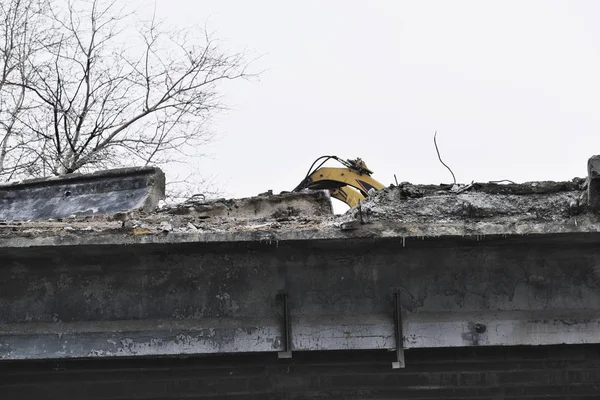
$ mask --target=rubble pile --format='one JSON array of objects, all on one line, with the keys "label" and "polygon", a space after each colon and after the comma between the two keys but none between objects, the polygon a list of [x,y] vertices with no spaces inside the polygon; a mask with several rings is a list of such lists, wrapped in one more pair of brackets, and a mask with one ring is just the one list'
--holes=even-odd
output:
[{"label": "rubble pile", "polygon": [[191,200],[174,206],[163,206],[150,213],[140,210],[104,215],[75,215],[65,218],[31,221],[0,221],[0,238],[21,237],[56,237],[100,235],[152,236],[158,239],[170,236],[193,235],[199,240],[216,240],[233,235],[240,240],[252,240],[256,237],[301,238],[330,238],[360,236],[423,236],[520,233],[543,233],[585,230],[600,231],[597,215],[588,209],[586,179],[577,178],[567,182],[532,182],[517,184],[475,183],[459,187],[451,185],[413,185],[406,182],[377,191],[373,190],[361,204],[340,215],[333,215],[331,200],[328,191],[308,191],[275,195],[268,193],[244,199]]},{"label": "rubble pile", "polygon": [[433,186],[429,185],[414,185],[406,183],[372,192],[369,197],[362,202],[361,206],[349,211],[352,216],[360,219],[362,214],[363,222],[381,220],[404,222],[421,222],[425,223],[440,222],[493,220],[503,219],[510,220],[555,221],[586,213],[587,199],[584,179],[577,178],[569,182],[534,182],[507,185],[487,183],[470,185],[469,189],[457,193],[449,190],[448,185]]},{"label": "rubble pile", "polygon": [[87,232],[140,235],[161,234],[209,233],[240,232],[291,229],[295,230],[314,229],[321,225],[331,224],[334,218],[329,192],[324,191],[276,195],[263,195],[255,197],[239,199],[192,200],[173,206],[163,206],[150,213],[139,210],[117,213],[105,216],[91,215],[73,216],[37,221],[0,221],[0,237],[18,235],[27,237],[60,235]]}]

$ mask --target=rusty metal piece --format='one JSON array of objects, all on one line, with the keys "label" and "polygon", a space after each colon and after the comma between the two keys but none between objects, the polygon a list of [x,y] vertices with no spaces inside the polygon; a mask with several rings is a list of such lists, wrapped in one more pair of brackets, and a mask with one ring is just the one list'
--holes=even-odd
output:
[{"label": "rusty metal piece", "polygon": [[396,292],[393,294],[394,308],[394,329],[396,345],[396,361],[391,364],[393,369],[405,368],[404,348],[403,339],[403,331],[401,311],[401,304],[400,293]]}]

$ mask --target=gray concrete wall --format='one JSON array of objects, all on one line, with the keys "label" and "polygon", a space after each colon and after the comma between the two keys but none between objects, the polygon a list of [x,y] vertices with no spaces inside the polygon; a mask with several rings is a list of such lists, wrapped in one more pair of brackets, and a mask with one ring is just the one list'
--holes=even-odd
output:
[{"label": "gray concrete wall", "polygon": [[599,343],[600,271],[597,261],[600,257],[595,234],[480,241],[435,240],[404,242],[398,239],[218,244],[153,245],[0,249],[0,358],[7,359],[220,353],[235,352],[283,351],[283,306],[276,296],[283,289],[288,295],[291,316],[293,350],[395,349],[392,293],[400,292],[403,318],[403,343],[406,348],[593,343]]}]

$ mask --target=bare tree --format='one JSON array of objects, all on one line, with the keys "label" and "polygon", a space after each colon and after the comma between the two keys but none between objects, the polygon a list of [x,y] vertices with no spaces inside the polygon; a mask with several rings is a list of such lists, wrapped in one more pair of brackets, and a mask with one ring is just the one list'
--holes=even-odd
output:
[{"label": "bare tree", "polygon": [[26,90],[26,85],[30,83],[34,72],[30,66],[34,60],[37,65],[41,65],[44,60],[38,56],[52,45],[52,24],[47,15],[50,9],[50,3],[46,0],[9,0],[0,3],[0,179],[9,179],[26,171],[33,161],[31,149],[36,146],[37,138],[25,129],[20,119],[23,114],[34,111],[35,106]]},{"label": "bare tree", "polygon": [[30,57],[24,65],[30,69],[32,76],[27,79],[6,79],[6,84],[17,92],[34,96],[30,107],[22,111],[17,119],[35,140],[28,144],[27,167],[30,175],[61,174],[118,166],[160,164],[177,160],[182,156],[196,153],[199,147],[213,138],[206,125],[215,111],[222,108],[218,85],[226,81],[249,77],[244,54],[224,52],[206,30],[170,30],[154,19],[133,28],[133,15],[117,8],[117,2],[70,0],[62,7],[53,7],[49,14],[56,25],[56,39],[44,49],[43,63],[37,63]]}]

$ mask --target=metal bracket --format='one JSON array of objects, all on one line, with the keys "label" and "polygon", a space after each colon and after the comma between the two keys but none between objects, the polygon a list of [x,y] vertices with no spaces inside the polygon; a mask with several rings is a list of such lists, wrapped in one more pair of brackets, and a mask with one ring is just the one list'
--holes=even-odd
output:
[{"label": "metal bracket", "polygon": [[283,310],[283,321],[284,343],[284,351],[278,353],[278,358],[292,358],[292,341],[291,320],[289,312],[288,301],[288,295],[283,290],[276,296],[282,300]]},{"label": "metal bracket", "polygon": [[394,369],[405,368],[404,348],[403,337],[403,331],[401,309],[401,300],[400,293],[394,292],[393,296],[394,306],[394,328],[396,347],[396,357],[397,361],[392,363],[392,368]]}]

